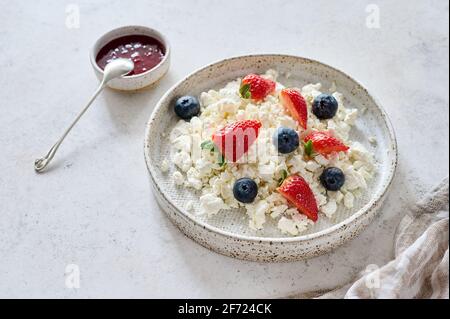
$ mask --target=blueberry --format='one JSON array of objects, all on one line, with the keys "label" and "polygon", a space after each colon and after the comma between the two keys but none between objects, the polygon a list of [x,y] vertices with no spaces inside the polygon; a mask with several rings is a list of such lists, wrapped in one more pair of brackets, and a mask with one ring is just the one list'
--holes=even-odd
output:
[{"label": "blueberry", "polygon": [[234,185],[233,190],[234,197],[240,202],[245,203],[252,203],[256,197],[258,193],[258,187],[256,183],[256,182],[249,178],[242,178],[238,180],[237,180]]},{"label": "blueberry", "polygon": [[337,191],[344,185],[345,181],[345,176],[341,169],[333,167],[329,167],[324,170],[320,177],[320,181],[323,186],[328,190],[333,191]]},{"label": "blueberry", "polygon": [[312,111],[316,116],[317,118],[322,119],[329,119],[333,118],[336,114],[338,107],[338,103],[336,99],[331,95],[325,94],[320,94],[314,99],[312,107]]},{"label": "blueberry", "polygon": [[175,109],[174,107],[175,112],[179,117],[183,119],[188,120],[197,115],[200,113],[200,104],[196,97],[190,96],[183,96],[178,99],[175,104]]},{"label": "blueberry", "polygon": [[277,147],[279,152],[283,154],[291,153],[299,147],[299,137],[296,131],[292,129],[288,128],[287,128],[282,127],[278,128],[273,137],[273,142],[276,147]]}]

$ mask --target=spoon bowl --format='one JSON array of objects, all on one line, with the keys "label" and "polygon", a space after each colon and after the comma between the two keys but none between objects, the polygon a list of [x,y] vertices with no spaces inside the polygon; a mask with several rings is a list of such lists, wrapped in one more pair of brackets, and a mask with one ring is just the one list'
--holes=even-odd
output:
[{"label": "spoon bowl", "polygon": [[126,59],[119,58],[119,59],[112,60],[111,62],[106,65],[102,81],[106,84],[113,79],[125,76],[130,73],[134,68],[134,64],[132,60]]}]

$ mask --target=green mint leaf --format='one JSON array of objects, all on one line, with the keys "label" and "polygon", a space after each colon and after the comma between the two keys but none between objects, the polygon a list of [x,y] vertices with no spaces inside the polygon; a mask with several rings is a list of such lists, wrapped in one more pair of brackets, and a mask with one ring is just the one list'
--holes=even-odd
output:
[{"label": "green mint leaf", "polygon": [[218,158],[218,162],[220,167],[224,167],[226,165],[226,161],[224,156],[221,154],[219,154]]},{"label": "green mint leaf", "polygon": [[201,145],[201,149],[204,149],[212,151],[214,150],[215,146],[213,142],[209,140],[202,142]]},{"label": "green mint leaf", "polygon": [[226,163],[225,157],[218,151],[215,144],[211,140],[207,140],[207,141],[202,142],[200,146],[202,147],[200,148],[204,150],[208,150],[212,153],[217,152],[218,158],[218,165],[219,163],[220,167],[224,167]]},{"label": "green mint leaf", "polygon": [[242,84],[239,91],[241,97],[245,99],[250,99],[251,95],[250,90],[250,84]]},{"label": "green mint leaf", "polygon": [[304,144],[304,146],[305,154],[310,157],[312,156],[313,152],[313,145],[312,140],[310,140]]},{"label": "green mint leaf", "polygon": [[278,179],[278,186],[281,186],[286,178],[287,178],[288,174],[289,173],[285,170],[284,169],[281,173],[282,177]]}]

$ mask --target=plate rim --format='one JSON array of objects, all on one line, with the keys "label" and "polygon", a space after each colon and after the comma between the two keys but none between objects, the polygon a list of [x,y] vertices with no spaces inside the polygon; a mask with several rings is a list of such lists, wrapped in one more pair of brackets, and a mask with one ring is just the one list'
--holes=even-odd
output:
[{"label": "plate rim", "polygon": [[[159,99],[146,124],[144,140],[144,154],[147,170],[149,174],[153,185],[159,193],[172,207],[175,211],[195,225],[199,226],[211,232],[234,239],[261,243],[265,242],[270,243],[288,243],[305,242],[318,239],[329,236],[336,232],[340,229],[354,223],[365,215],[378,207],[379,202],[383,200],[393,181],[398,165],[398,148],[396,134],[390,119],[388,115],[378,100],[361,82],[339,69],[317,60],[311,58],[287,54],[278,54],[265,53],[263,54],[251,54],[234,56],[218,60],[196,69],[178,81],[165,92],[163,96]],[[390,164],[388,176],[382,190],[376,198],[372,198],[368,203],[342,221],[327,228],[317,232],[309,234],[289,237],[263,237],[243,235],[230,232],[211,225],[203,221],[197,220],[188,213],[178,208],[168,196],[161,190],[156,181],[154,167],[149,155],[149,134],[155,118],[164,101],[177,87],[190,78],[200,72],[208,69],[217,65],[245,58],[259,58],[257,57],[266,58],[274,57],[277,58],[290,58],[303,60],[309,63],[313,63],[321,65],[341,74],[359,86],[371,98],[381,114],[387,128],[393,154],[393,160]]]}]

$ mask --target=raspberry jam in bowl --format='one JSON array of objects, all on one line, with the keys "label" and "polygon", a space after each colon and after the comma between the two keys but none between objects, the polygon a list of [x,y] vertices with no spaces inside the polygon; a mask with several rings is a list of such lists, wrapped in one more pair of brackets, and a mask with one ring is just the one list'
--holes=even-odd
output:
[{"label": "raspberry jam in bowl", "polygon": [[170,60],[170,50],[168,42],[161,33],[151,28],[140,26],[125,26],[111,31],[102,36],[95,44],[91,52],[91,63],[98,78],[102,79],[104,67],[111,61],[118,58],[126,58],[130,59],[134,62],[135,66],[134,70],[129,74],[121,78],[115,79],[108,83],[109,87],[120,90],[137,90],[149,86],[157,81],[165,75],[169,68]]},{"label": "raspberry jam in bowl", "polygon": [[163,60],[165,53],[165,49],[161,43],[156,39],[152,37],[143,35],[130,35],[128,36],[124,36],[113,40],[104,46],[97,55],[96,60],[99,67],[103,70],[108,63],[117,58],[124,58],[131,59],[134,63],[135,69],[127,76],[140,74],[152,69],[158,65]]}]

